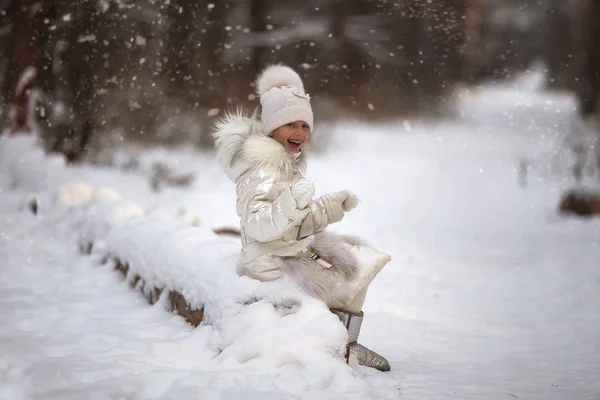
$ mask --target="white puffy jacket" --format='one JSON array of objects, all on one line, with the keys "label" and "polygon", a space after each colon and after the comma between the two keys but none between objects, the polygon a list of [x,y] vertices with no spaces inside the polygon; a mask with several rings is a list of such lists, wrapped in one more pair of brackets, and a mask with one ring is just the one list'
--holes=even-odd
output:
[{"label": "white puffy jacket", "polygon": [[242,246],[240,267],[238,273],[263,281],[275,280],[282,276],[281,269],[271,260],[271,255],[293,257],[311,245],[314,239],[314,234],[324,229],[331,223],[341,220],[344,214],[340,204],[332,204],[322,198],[311,200],[307,208],[299,209],[290,189],[291,185],[303,179],[302,172],[305,167],[303,156],[297,157],[288,153],[282,145],[261,132],[260,122],[239,114],[229,114],[216,124],[215,144],[220,161],[228,176],[236,184],[237,200],[237,213],[240,217]]}]

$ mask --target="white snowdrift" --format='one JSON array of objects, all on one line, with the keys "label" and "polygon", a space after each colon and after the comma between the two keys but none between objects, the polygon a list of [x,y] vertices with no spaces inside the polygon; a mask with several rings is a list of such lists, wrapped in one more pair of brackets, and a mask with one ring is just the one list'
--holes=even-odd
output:
[{"label": "white snowdrift", "polygon": [[[52,169],[46,164],[32,165],[18,160],[33,156],[29,139],[19,151],[16,137],[0,145],[0,353],[0,399],[292,399],[558,399],[599,399],[600,293],[599,265],[600,231],[598,221],[557,216],[557,202],[563,190],[574,185],[569,173],[572,158],[563,146],[576,118],[575,102],[567,95],[504,87],[465,89],[455,107],[461,116],[458,120],[402,122],[377,126],[350,121],[314,133],[329,137],[331,146],[326,153],[310,156],[308,175],[320,193],[348,188],[361,197],[361,205],[334,230],[359,235],[394,257],[372,284],[367,298],[361,343],[385,355],[393,365],[390,374],[350,369],[322,349],[337,327],[319,305],[306,299],[293,315],[282,304],[297,295],[275,296],[273,285],[253,285],[241,279],[230,287],[235,291],[195,330],[178,316],[165,312],[160,301],[152,307],[109,267],[101,267],[96,253],[82,258],[77,249],[81,237],[93,238],[95,253],[110,243],[138,269],[165,259],[163,241],[141,227],[146,223],[164,226],[164,235],[175,237],[197,215],[199,228],[236,224],[234,189],[212,155],[175,150],[140,153],[140,168],[134,173],[96,166]],[[207,238],[212,254],[189,261],[205,244],[176,243],[183,250],[174,257],[187,265],[191,277],[201,268],[230,268],[229,242]],[[199,171],[190,189],[151,192],[143,170],[158,158],[176,172]],[[93,186],[90,203],[66,209],[56,203],[60,186],[78,181]],[[127,244],[152,240],[156,247],[133,258],[134,250],[114,241],[126,230],[140,237],[126,237]],[[121,200],[100,201],[102,187],[115,189]],[[143,214],[131,217],[125,204],[138,205]],[[39,200],[39,214],[28,213],[31,198]],[[161,282],[179,285],[162,267]],[[241,306],[248,292],[261,301]],[[259,331],[262,339],[245,333],[247,327]],[[314,330],[323,330],[327,340],[315,336]],[[95,213],[109,216],[90,218]]]},{"label": "white snowdrift", "polygon": [[[217,236],[207,227],[192,227],[173,216],[169,218],[163,213],[152,214],[140,204],[131,202],[116,190],[106,185],[103,173],[76,167],[69,167],[39,152],[33,136],[19,135],[12,137],[3,136],[0,142],[0,184],[22,194],[22,202],[32,197],[37,198],[40,205],[39,215],[50,221],[60,221],[68,226],[74,242],[93,242],[92,259],[109,255],[129,265],[129,274],[138,274],[148,285],[180,292],[194,309],[205,307],[204,319],[198,330],[204,332],[201,339],[189,345],[202,347],[210,353],[209,365],[215,370],[255,369],[264,373],[267,380],[278,380],[277,376],[300,376],[307,388],[320,388],[320,395],[353,392],[359,399],[376,393],[379,398],[393,396],[395,390],[375,388],[357,376],[357,372],[345,364],[341,356],[347,336],[344,328],[324,304],[305,295],[289,281],[263,283],[235,275],[235,266],[239,252],[239,240]],[[298,393],[298,388],[292,386],[277,389],[281,393]],[[165,307],[164,291],[159,305]],[[18,372],[13,369],[4,373],[12,375]]]}]

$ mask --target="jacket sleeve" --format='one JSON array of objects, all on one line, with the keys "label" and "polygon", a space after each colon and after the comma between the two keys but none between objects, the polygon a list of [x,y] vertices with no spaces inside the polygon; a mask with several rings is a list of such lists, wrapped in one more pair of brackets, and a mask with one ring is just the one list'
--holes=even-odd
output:
[{"label": "jacket sleeve", "polygon": [[310,211],[301,224],[298,236],[299,239],[315,234],[325,229],[330,224],[340,221],[344,215],[343,211],[340,205],[332,201],[325,195],[310,202]]},{"label": "jacket sleeve", "polygon": [[281,239],[285,232],[298,226],[310,211],[308,208],[302,210],[298,210],[296,202],[287,186],[282,192],[276,185],[272,177],[266,176],[258,182],[255,189],[251,195],[245,220],[245,232],[251,238],[260,242],[266,242]]}]

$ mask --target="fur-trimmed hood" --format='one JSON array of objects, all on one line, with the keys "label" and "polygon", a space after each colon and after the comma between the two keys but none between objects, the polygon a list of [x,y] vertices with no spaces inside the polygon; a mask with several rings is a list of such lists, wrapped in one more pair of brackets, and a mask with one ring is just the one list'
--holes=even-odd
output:
[{"label": "fur-trimmed hood", "polygon": [[306,166],[303,153],[298,157],[288,153],[284,147],[272,138],[264,134],[261,122],[257,120],[256,114],[250,117],[246,116],[240,111],[233,113],[228,113],[215,124],[216,132],[212,135],[215,140],[215,147],[221,164],[230,179],[235,182],[238,177],[250,169],[262,169],[282,179],[287,179],[299,169],[304,170]]}]

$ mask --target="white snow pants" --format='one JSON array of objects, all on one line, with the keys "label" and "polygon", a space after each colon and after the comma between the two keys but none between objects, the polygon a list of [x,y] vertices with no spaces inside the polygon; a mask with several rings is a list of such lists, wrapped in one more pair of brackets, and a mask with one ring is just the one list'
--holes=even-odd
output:
[{"label": "white snow pants", "polygon": [[366,285],[355,297],[351,303],[347,306],[343,307],[342,310],[357,314],[361,312],[365,301],[368,288],[369,285]]},{"label": "white snow pants", "polygon": [[366,246],[355,245],[349,247],[351,252],[356,258],[359,266],[357,276],[346,284],[348,289],[344,296],[339,296],[338,301],[345,305],[341,307],[331,304],[327,304],[332,308],[336,308],[355,313],[359,313],[362,309],[369,286],[372,281],[381,270],[391,259],[389,255]]}]

